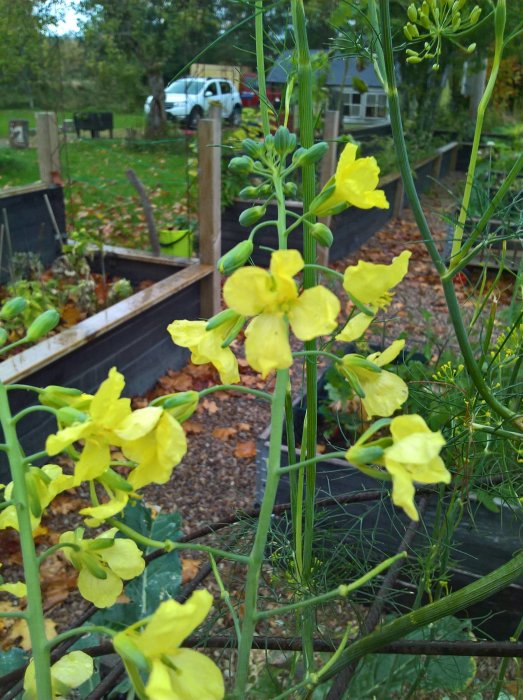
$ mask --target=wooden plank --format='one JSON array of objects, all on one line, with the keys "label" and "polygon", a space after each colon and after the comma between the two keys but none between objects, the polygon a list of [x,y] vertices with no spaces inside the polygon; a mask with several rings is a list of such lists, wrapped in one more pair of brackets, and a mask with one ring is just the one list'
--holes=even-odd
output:
[{"label": "wooden plank", "polygon": [[216,314],[220,309],[220,276],[216,266],[221,253],[221,122],[217,119],[201,119],[198,126],[198,167],[199,189],[199,250],[201,263],[213,267],[213,272],[202,281],[201,290],[201,310],[202,316],[208,318]]},{"label": "wooden plank", "polygon": [[[339,126],[340,116],[339,111],[335,110],[327,110],[325,115],[323,139],[328,143],[328,150],[323,159],[321,164],[319,185],[321,190],[336,171],[337,159]],[[325,246],[317,245],[317,263],[324,265],[328,265],[329,257],[329,248]],[[332,218],[330,215],[325,217],[320,217],[319,221],[329,227],[331,226]]]},{"label": "wooden plank", "polygon": [[118,326],[141,311],[170,297],[199,280],[204,280],[215,272],[210,265],[196,264],[172,275],[150,287],[88,318],[75,326],[45,340],[6,360],[0,364],[0,380],[5,383],[11,383],[19,381],[51,361],[65,356],[74,349],[89,342],[93,338],[103,334]]},{"label": "wooden plank", "polygon": [[49,185],[43,182],[36,182],[26,185],[19,186],[13,187],[9,187],[5,188],[0,191],[0,198],[5,198],[23,194],[47,190],[49,187]]},{"label": "wooden plank", "polygon": [[47,185],[59,181],[61,168],[60,159],[60,149],[58,128],[56,114],[53,112],[38,112],[36,116],[37,120],[37,137],[38,157],[40,176],[41,181]]}]

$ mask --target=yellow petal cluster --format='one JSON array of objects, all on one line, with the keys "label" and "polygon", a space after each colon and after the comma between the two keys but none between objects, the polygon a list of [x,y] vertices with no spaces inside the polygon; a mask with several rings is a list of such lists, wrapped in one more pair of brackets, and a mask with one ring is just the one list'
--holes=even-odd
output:
[{"label": "yellow petal cluster", "polygon": [[76,464],[75,473],[75,486],[86,480],[92,480],[102,475],[110,465],[110,445],[119,445],[114,429],[131,413],[130,398],[119,398],[124,387],[124,377],[113,367],[109,373],[108,379],[102,383],[90,403],[85,421],[76,423],[61,430],[47,438],[46,449],[49,455],[56,455],[78,440],[84,440],[84,445],[80,458]]},{"label": "yellow petal cluster", "polygon": [[390,429],[393,441],[392,445],[385,449],[383,459],[385,467],[392,478],[393,484],[392,499],[394,504],[402,508],[411,519],[417,521],[419,517],[414,503],[415,483],[429,484],[442,482],[449,483],[451,476],[439,454],[445,443],[444,439],[440,431],[432,432],[421,416],[413,414],[399,416],[392,419]]},{"label": "yellow petal cluster", "polygon": [[184,604],[171,600],[164,601],[139,632],[136,624],[115,635],[113,642],[115,650],[119,653],[127,664],[132,663],[140,656],[149,673],[145,690],[148,700],[221,700],[224,696],[224,685],[221,673],[212,660],[202,654],[191,649],[181,647],[182,641],[194,631],[205,619],[212,605],[212,597],[206,590],[195,591]]},{"label": "yellow petal cluster", "polygon": [[[91,677],[94,671],[94,666],[92,658],[87,654],[81,651],[74,651],[67,654],[54,663],[51,667],[52,697],[48,700],[61,700],[67,698],[71,689],[79,687]],[[24,691],[23,700],[36,700],[37,696],[37,690],[34,663],[32,659],[25,673],[24,680]]]},{"label": "yellow petal cluster", "polygon": [[295,250],[283,250],[272,253],[269,271],[256,266],[244,267],[234,272],[224,285],[223,293],[226,304],[238,314],[253,317],[245,331],[246,339],[245,348],[246,358],[251,367],[266,377],[270,371],[289,367],[292,363],[292,355],[289,340],[289,324],[298,339],[308,340],[331,333],[336,327],[340,304],[335,295],[323,286],[319,285],[299,293],[294,277],[303,269],[304,263],[301,254]]},{"label": "yellow petal cluster", "polygon": [[211,330],[206,330],[207,323],[203,321],[176,320],[169,325],[167,329],[174,343],[191,350],[191,361],[196,365],[212,363],[220,375],[221,382],[225,384],[238,383],[240,380],[237,361],[230,347],[222,348],[223,343],[230,331],[230,324],[223,324]]},{"label": "yellow petal cluster", "polygon": [[59,541],[63,544],[72,544],[76,547],[64,547],[62,551],[65,556],[79,572],[77,585],[82,596],[101,609],[113,605],[123,589],[123,580],[129,580],[141,574],[146,566],[140,550],[132,539],[115,538],[116,528],[103,533],[93,540],[84,540],[82,528],[73,532],[66,532],[62,534]]},{"label": "yellow petal cluster", "polygon": [[360,338],[373,320],[378,310],[386,308],[392,300],[391,290],[398,285],[408,272],[408,263],[412,253],[407,250],[402,252],[399,256],[395,257],[390,265],[382,264],[375,264],[360,260],[356,266],[350,266],[345,270],[343,286],[347,293],[361,302],[372,311],[373,315],[361,313],[354,316],[336,337],[338,341],[351,342]]},{"label": "yellow petal cluster", "polygon": [[405,340],[396,340],[385,351],[373,353],[367,356],[366,361],[373,364],[376,369],[367,367],[365,363],[359,363],[353,359],[359,357],[350,354],[343,357],[341,361],[342,368],[347,370],[355,375],[365,394],[361,399],[362,403],[369,418],[376,416],[387,417],[392,415],[408,399],[408,388],[405,382],[398,375],[380,368],[392,362],[399,355],[405,344]]},{"label": "yellow petal cluster", "polygon": [[388,209],[389,205],[383,190],[377,190],[380,170],[375,157],[356,158],[358,148],[355,144],[347,143],[339,159],[335,175],[326,185],[324,189],[334,185],[335,189],[326,200],[321,201],[321,192],[318,198],[319,203],[317,207],[312,202],[312,210],[316,216],[326,216],[343,208],[350,205],[364,209],[376,208]]},{"label": "yellow petal cluster", "polygon": [[[54,498],[61,492],[73,487],[75,477],[63,474],[62,468],[57,465],[51,464],[41,468],[35,467],[30,467],[26,475],[26,485],[30,496],[31,510],[30,516],[33,532],[40,523],[42,514]],[[18,519],[15,506],[11,505],[0,511],[0,530],[10,527],[18,530]],[[11,498],[13,490],[13,482],[9,482],[4,490],[5,501]],[[40,512],[36,516],[35,512]]]}]

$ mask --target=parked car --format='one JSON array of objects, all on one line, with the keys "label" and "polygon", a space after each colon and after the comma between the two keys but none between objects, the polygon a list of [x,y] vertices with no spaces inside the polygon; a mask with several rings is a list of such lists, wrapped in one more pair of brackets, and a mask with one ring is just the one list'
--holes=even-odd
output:
[{"label": "parked car", "polygon": [[[200,119],[207,114],[210,106],[214,101],[221,104],[223,117],[228,119],[230,123],[237,126],[241,121],[241,113],[242,105],[240,95],[237,89],[231,81],[220,78],[196,78],[190,77],[176,80],[169,83],[165,90],[165,106],[168,119],[182,121],[191,129],[195,129]],[[145,114],[149,114],[151,108],[152,96],[148,96],[144,106]]]}]

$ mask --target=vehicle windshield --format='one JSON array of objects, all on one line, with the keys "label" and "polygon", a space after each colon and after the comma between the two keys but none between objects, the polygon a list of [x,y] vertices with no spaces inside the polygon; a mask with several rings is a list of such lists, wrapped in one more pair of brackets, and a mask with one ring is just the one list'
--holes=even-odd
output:
[{"label": "vehicle windshield", "polygon": [[165,91],[172,94],[180,94],[195,95],[199,93],[203,86],[205,80],[199,79],[179,79],[168,85]]}]

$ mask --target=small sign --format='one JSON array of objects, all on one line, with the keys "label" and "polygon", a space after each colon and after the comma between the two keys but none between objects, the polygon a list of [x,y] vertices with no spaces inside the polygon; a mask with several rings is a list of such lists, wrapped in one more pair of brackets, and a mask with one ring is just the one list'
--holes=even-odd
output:
[{"label": "small sign", "polygon": [[9,145],[13,148],[29,148],[29,124],[28,120],[21,119],[9,120]]}]

